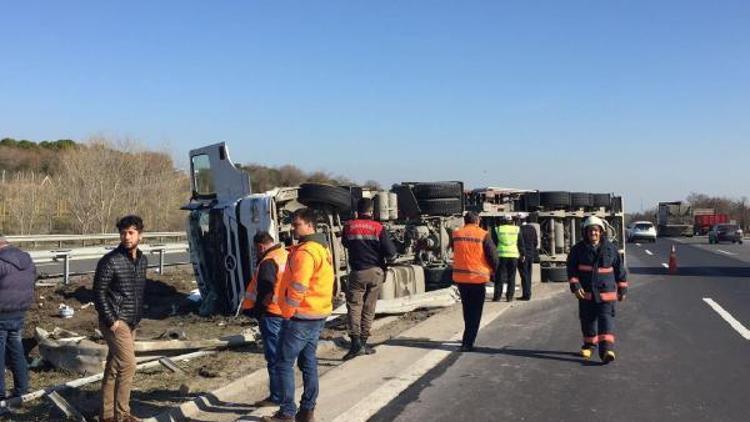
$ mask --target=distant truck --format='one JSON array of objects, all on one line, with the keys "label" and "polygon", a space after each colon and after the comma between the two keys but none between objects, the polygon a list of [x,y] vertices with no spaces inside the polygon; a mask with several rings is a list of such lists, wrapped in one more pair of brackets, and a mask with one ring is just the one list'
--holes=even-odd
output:
[{"label": "distant truck", "polygon": [[707,235],[711,227],[718,224],[726,224],[730,222],[730,217],[726,214],[705,214],[701,215],[694,215],[694,231],[695,235]]},{"label": "distant truck", "polygon": [[692,237],[694,234],[694,217],[692,208],[688,203],[684,203],[680,201],[674,201],[672,202],[661,202],[658,204],[657,221],[657,234],[661,237],[676,237],[683,236]]}]

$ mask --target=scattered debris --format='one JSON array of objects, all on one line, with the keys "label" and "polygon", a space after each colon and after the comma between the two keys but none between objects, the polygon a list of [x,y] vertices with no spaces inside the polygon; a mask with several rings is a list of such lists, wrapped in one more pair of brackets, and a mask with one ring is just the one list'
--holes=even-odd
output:
[{"label": "scattered debris", "polygon": [[46,396],[49,400],[53,402],[68,418],[76,421],[80,421],[85,422],[86,420],[80,412],[65,399],[57,392],[53,391]]},{"label": "scattered debris", "polygon": [[65,304],[60,304],[58,307],[58,315],[63,318],[72,318],[75,312],[73,308]]}]

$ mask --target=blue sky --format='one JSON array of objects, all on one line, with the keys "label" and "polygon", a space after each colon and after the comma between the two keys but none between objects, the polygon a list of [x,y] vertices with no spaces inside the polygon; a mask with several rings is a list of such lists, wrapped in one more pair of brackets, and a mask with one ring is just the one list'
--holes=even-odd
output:
[{"label": "blue sky", "polygon": [[386,185],[401,180],[463,180],[473,187],[491,185],[558,190],[613,191],[624,195],[630,211],[686,196],[690,191],[733,196],[750,195],[746,175],[750,159],[750,1],[655,1],[396,1],[74,2],[7,2],[0,7],[0,136],[37,140],[67,138],[81,140],[95,134],[134,138],[152,147],[167,147],[184,163],[188,149],[217,141],[228,141],[234,161],[278,165],[291,163],[307,170],[325,170],[358,180],[375,179]]}]

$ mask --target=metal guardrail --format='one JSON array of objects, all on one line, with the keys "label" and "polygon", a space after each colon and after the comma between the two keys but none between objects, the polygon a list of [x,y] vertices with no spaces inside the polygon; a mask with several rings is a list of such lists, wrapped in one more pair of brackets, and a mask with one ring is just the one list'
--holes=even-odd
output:
[{"label": "metal guardrail", "polygon": [[[38,235],[23,235],[5,236],[8,241],[15,244],[24,243],[33,243],[56,242],[61,246],[62,242],[81,242],[92,241],[119,240],[119,233],[100,233],[98,234],[60,234]],[[175,238],[186,238],[186,232],[145,232],[141,235],[146,239]]]},{"label": "metal guardrail", "polygon": [[[63,271],[62,275],[64,284],[68,284],[71,273],[70,268],[70,261],[98,259],[110,251],[115,247],[89,247],[70,249],[63,249],[44,251],[28,251],[35,264],[44,264],[56,262],[62,263],[63,267]],[[158,254],[159,260],[157,271],[162,275],[165,264],[164,257],[168,254],[189,252],[189,245],[186,243],[172,243],[170,244],[158,244],[142,245],[138,248],[145,254]]]}]

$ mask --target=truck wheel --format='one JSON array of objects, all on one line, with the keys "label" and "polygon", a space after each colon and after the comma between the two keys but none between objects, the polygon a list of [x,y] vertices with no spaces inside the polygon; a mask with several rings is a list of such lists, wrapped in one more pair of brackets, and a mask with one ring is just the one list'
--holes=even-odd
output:
[{"label": "truck wheel", "polygon": [[463,213],[463,200],[458,198],[450,198],[446,199],[433,199],[419,200],[418,203],[422,214],[435,215],[454,215]]},{"label": "truck wheel", "polygon": [[573,208],[587,208],[593,206],[593,198],[590,193],[578,192],[573,192],[570,194],[571,200],[571,204]]},{"label": "truck wheel", "polygon": [[322,204],[331,206],[340,212],[349,212],[352,208],[352,197],[349,190],[331,185],[315,183],[305,183],[300,186],[298,193],[298,201],[303,204],[311,207]]},{"label": "truck wheel", "polygon": [[611,195],[607,193],[608,194],[593,194],[593,206],[596,207],[601,207],[610,208],[612,204],[612,200]]},{"label": "truck wheel", "polygon": [[567,282],[567,267],[541,267],[541,282]]},{"label": "truck wheel", "polygon": [[539,192],[531,192],[523,194],[522,199],[522,205],[523,211],[536,211],[540,206],[540,197]]},{"label": "truck wheel", "polygon": [[542,207],[549,208],[565,208],[570,207],[571,203],[571,196],[569,192],[557,191],[548,191],[546,192],[540,192],[540,203]]},{"label": "truck wheel", "polygon": [[419,183],[414,185],[412,189],[415,196],[418,200],[445,198],[463,198],[463,189],[461,183],[457,182],[444,182],[442,183]]}]

